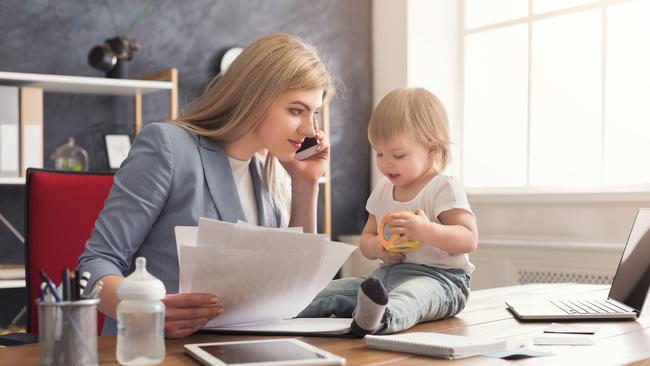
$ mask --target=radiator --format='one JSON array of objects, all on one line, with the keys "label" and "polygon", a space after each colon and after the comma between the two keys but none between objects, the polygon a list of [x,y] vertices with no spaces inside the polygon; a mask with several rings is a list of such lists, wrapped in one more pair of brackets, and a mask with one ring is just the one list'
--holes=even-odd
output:
[{"label": "radiator", "polygon": [[572,272],[519,269],[517,272],[519,284],[538,283],[558,283],[571,282],[578,283],[601,284],[610,284],[612,281],[612,276],[608,273],[600,272]]},{"label": "radiator", "polygon": [[470,254],[470,261],[477,267],[472,276],[472,289],[488,288],[533,283],[561,283],[566,282],[600,284],[611,284],[624,244],[614,243],[603,243],[573,242],[557,240],[542,241],[538,240],[520,240],[490,239],[480,241],[477,252]]}]

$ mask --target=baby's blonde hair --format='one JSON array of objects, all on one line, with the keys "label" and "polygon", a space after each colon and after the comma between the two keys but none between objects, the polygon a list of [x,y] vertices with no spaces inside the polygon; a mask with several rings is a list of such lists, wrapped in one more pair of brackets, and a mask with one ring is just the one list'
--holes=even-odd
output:
[{"label": "baby's blonde hair", "polygon": [[371,116],[368,128],[368,135],[371,143],[379,143],[391,141],[396,138],[409,137],[429,147],[437,147],[437,152],[434,159],[434,166],[439,171],[444,171],[449,161],[449,146],[448,119],[444,107],[441,102],[435,95],[423,88],[399,88],[388,93],[377,106]]}]

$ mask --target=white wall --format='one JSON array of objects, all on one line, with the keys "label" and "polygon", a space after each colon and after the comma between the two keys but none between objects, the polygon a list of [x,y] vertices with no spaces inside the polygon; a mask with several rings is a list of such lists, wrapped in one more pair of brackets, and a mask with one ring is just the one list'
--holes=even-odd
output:
[{"label": "white wall", "polygon": [[450,136],[452,143],[452,159],[447,170],[447,174],[458,175],[460,168],[458,158],[461,141],[460,126],[461,108],[460,101],[461,89],[460,76],[461,70],[459,47],[459,23],[459,1],[449,0],[408,0],[407,15],[407,87],[424,87],[440,98],[446,109],[450,123]]},{"label": "white wall", "polygon": [[[374,107],[391,90],[402,87],[424,87],[438,96],[446,107],[451,126],[450,130],[452,141],[452,161],[447,172],[454,175],[461,170],[456,157],[460,146],[460,132],[459,128],[460,108],[459,100],[460,92],[460,70],[458,43],[458,1],[446,0],[406,0],[402,1],[384,0],[374,0],[373,5],[373,100]],[[372,163],[372,189],[381,176],[375,166],[373,152]]]},{"label": "white wall", "polygon": [[[373,74],[373,109],[385,95],[392,90],[407,85],[407,31],[406,27],[407,17],[407,7],[408,1],[380,0],[374,0],[372,4],[372,30]],[[374,151],[371,151],[371,190],[382,176],[376,168]]]}]

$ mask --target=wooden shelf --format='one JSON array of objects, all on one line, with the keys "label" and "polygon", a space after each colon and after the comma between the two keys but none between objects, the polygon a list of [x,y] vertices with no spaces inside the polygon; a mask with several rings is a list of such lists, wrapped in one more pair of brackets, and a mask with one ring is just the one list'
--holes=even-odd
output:
[{"label": "wooden shelf", "polygon": [[[128,96],[133,98],[134,104],[134,130],[136,134],[142,129],[142,95],[163,92],[169,94],[169,120],[175,119],[178,114],[178,69],[172,68],[148,75],[143,76],[139,79],[113,79],[109,78],[10,72],[0,72],[0,85],[19,87],[19,144],[20,148],[19,157],[19,174],[23,177],[0,177],[0,185],[16,185],[25,184],[25,172],[27,167],[39,168],[43,166],[42,156],[43,152],[43,93],[59,93]],[[29,150],[33,155],[26,154]],[[39,157],[34,161],[33,156]]]},{"label": "wooden shelf", "polygon": [[20,185],[25,184],[25,177],[0,177],[0,185]]},{"label": "wooden shelf", "polygon": [[[12,72],[0,72],[0,85],[16,86],[26,89],[39,90],[40,95],[35,98],[21,101],[25,110],[37,110],[40,114],[40,125],[42,126],[42,115],[43,111],[42,98],[42,92],[53,92],[77,94],[112,95],[134,96],[134,132],[139,132],[142,126],[142,95],[157,92],[169,92],[169,115],[171,120],[178,116],[178,74],[176,69],[169,69],[158,73],[143,76],[142,80],[128,79],[114,79],[99,77],[91,77]],[[323,229],[331,238],[331,197],[330,176],[329,170],[317,182],[323,186],[324,207],[323,218]],[[0,185],[16,185],[25,184],[25,177],[0,177]],[[329,108],[323,108],[322,113],[324,132],[329,136]],[[20,167],[23,174],[26,167]]]},{"label": "wooden shelf", "polygon": [[40,88],[48,92],[74,93],[104,95],[122,95],[133,96],[163,91],[171,91],[174,87],[173,82],[169,81],[159,81],[124,79],[116,79],[93,77],[71,76],[27,73],[5,72],[0,72],[0,85],[5,85]]}]

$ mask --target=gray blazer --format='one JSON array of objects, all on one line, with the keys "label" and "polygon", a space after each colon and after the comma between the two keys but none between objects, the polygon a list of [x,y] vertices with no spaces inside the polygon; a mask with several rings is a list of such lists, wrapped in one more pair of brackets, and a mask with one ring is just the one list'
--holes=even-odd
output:
[{"label": "gray blazer", "polygon": [[[175,226],[196,226],[200,217],[214,218],[228,222],[245,221],[245,217],[224,147],[206,137],[198,136],[172,123],[151,123],[137,135],[127,158],[115,176],[113,185],[85,248],[78,261],[80,271],[88,271],[92,275],[87,288],[92,288],[95,281],[106,275],[126,276],[134,270],[135,257],[144,256],[147,260],[147,270],[163,282],[168,294],[177,293],[179,284],[179,268],[174,230]],[[251,161],[250,168],[258,208],[259,224],[268,227],[286,227],[283,216],[271,199],[263,182],[263,163],[255,156]],[[103,334],[116,334],[116,324],[113,319],[106,318]]]}]

